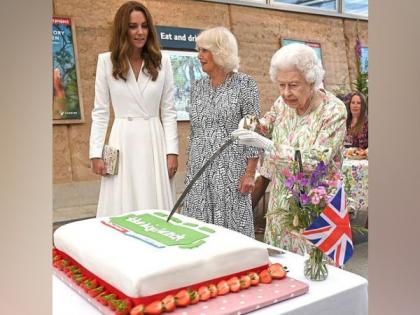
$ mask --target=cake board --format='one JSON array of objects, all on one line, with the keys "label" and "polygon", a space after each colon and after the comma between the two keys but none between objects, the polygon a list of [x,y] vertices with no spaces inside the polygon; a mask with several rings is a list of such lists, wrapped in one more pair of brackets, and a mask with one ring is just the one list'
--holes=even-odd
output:
[{"label": "cake board", "polygon": [[[269,284],[260,284],[238,292],[231,292],[225,295],[214,298],[207,301],[201,301],[197,304],[186,307],[179,307],[170,314],[179,315],[239,315],[246,314],[264,307],[308,293],[309,288],[308,284],[290,277],[279,280],[274,280]],[[53,267],[55,276],[72,289],[104,315],[111,315],[115,313],[108,307],[103,305],[98,301],[90,296],[79,286],[69,279],[65,273]]]}]

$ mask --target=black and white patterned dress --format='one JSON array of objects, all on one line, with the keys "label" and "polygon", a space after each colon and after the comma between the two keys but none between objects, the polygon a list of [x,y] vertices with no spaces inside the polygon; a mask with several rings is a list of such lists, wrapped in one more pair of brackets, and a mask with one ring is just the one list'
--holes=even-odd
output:
[{"label": "black and white patterned dress", "polygon": [[[193,83],[191,90],[191,103],[190,110],[191,130],[188,149],[187,172],[185,182],[187,186],[202,166],[211,156],[229,138],[232,131],[236,130],[241,119],[247,114],[260,116],[259,93],[255,80],[243,73],[235,72],[220,85],[213,89],[207,76]],[[183,214],[200,220],[229,228],[251,237],[255,238],[252,208],[250,194],[241,194],[238,189],[240,178],[244,175],[248,158],[258,157],[258,149],[241,145],[235,143],[223,151],[207,168],[194,185],[186,197],[182,211]]]}]

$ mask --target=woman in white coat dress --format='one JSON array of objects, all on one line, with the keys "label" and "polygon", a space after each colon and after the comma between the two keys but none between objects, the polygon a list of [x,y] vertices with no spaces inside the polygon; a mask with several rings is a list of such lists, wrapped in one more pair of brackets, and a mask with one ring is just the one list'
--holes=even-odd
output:
[{"label": "woman in white coat dress", "polygon": [[[96,74],[94,108],[92,112],[92,122],[89,154],[93,172],[102,176],[101,186],[97,212],[97,217],[116,215],[143,209],[159,209],[170,210],[174,202],[175,190],[171,180],[177,171],[178,141],[176,113],[174,106],[172,69],[169,60],[161,55],[156,32],[150,13],[144,5],[134,1],[123,3],[115,15],[109,52],[99,55]],[[109,145],[120,150],[118,175],[106,175],[102,155],[110,113],[111,102],[115,116],[109,139]]]}]

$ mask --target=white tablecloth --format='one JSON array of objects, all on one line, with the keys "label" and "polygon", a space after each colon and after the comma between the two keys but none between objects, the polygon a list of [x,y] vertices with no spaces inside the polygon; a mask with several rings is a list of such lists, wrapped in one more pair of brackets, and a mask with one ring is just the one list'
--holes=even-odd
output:
[{"label": "white tablecloth", "polygon": [[[323,315],[361,315],[368,314],[368,298],[367,287],[368,283],[365,278],[338,268],[328,266],[329,270],[329,274],[327,280],[319,282],[308,281],[303,274],[303,266],[304,260],[302,256],[287,252],[286,254],[276,256],[269,259],[273,262],[279,262],[288,267],[289,271],[288,276],[305,282],[309,284],[309,292],[303,295],[252,312],[253,315],[271,315],[282,314],[305,315],[312,314]],[[100,312],[59,279],[53,275],[53,315],[99,315]]]}]

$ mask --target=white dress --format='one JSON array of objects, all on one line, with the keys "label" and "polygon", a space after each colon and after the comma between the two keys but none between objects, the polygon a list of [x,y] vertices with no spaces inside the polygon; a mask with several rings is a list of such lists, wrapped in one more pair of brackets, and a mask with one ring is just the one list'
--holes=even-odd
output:
[{"label": "white dress", "polygon": [[120,150],[120,155],[118,175],[102,177],[97,213],[97,217],[116,215],[143,209],[157,209],[170,210],[173,206],[175,195],[175,188],[168,175],[166,158],[166,154],[178,154],[178,140],[176,114],[173,96],[173,82],[172,71],[169,58],[162,56],[162,66],[156,81],[152,81],[151,77],[143,72],[143,67],[137,81],[131,66],[127,75],[127,81],[120,79],[116,80],[112,75],[112,64],[109,52],[99,55],[96,75],[94,108],[92,112],[92,121],[89,158],[101,157],[109,119],[111,102],[115,116],[108,144]]}]

